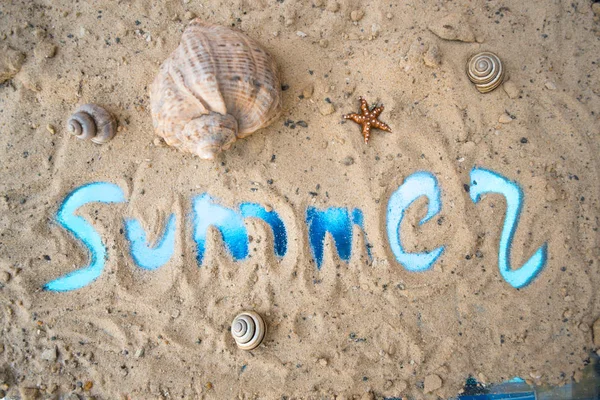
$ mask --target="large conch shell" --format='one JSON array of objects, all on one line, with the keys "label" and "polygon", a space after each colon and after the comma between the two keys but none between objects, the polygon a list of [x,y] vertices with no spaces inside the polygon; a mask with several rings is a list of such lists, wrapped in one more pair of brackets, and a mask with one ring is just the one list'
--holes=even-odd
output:
[{"label": "large conch shell", "polygon": [[164,138],[166,143],[183,151],[195,154],[204,159],[213,159],[217,153],[227,149],[239,138],[243,138],[268,125],[280,115],[282,99],[281,86],[274,60],[258,43],[236,30],[195,19],[184,30],[179,46],[162,65],[150,88],[151,109],[154,127],[158,135]]},{"label": "large conch shell", "polygon": [[252,311],[245,311],[235,317],[232,323],[231,329],[231,333],[239,348],[245,350],[251,350],[260,345],[264,338],[266,333],[266,325],[260,315]]},{"label": "large conch shell", "polygon": [[475,85],[477,89],[482,93],[491,92],[501,84],[504,78],[505,72],[501,61],[496,54],[489,52],[482,52],[472,56],[469,60],[467,66],[467,74],[469,78]]}]

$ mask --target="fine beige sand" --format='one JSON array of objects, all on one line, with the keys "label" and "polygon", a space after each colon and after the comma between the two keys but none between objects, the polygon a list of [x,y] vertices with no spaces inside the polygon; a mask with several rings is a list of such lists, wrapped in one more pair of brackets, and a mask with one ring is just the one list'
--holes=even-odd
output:
[{"label": "fine beige sand", "polygon": [[[446,398],[458,394],[469,374],[485,384],[521,376],[531,383],[559,385],[574,379],[600,344],[591,327],[600,315],[599,274],[600,10],[589,1],[389,1],[327,0],[141,1],[81,2],[40,0],[0,2],[0,201],[0,397],[31,399],[250,399]],[[261,43],[277,60],[285,87],[283,116],[269,127],[241,140],[212,163],[171,149],[153,135],[147,90],[161,63],[176,47],[185,25],[193,17],[238,28]],[[214,228],[210,232],[204,266],[198,267],[190,217],[192,197],[205,192],[232,208],[245,201],[266,204],[279,212],[288,229],[289,251],[281,261],[273,255],[271,230],[258,220],[246,220],[252,240],[249,259],[234,263]],[[101,234],[109,253],[104,273],[87,288],[61,294],[41,290],[44,283],[88,264],[89,253],[54,220],[64,197],[78,186],[95,181],[114,182],[126,192],[127,204],[89,204],[78,211]],[[530,285],[517,291],[501,278],[498,267],[498,247],[506,205],[501,195],[488,195],[475,205],[464,188],[474,165],[490,169],[520,184],[526,197],[512,251],[512,265],[522,265],[544,241],[548,243],[548,265]],[[432,222],[418,226],[428,207],[423,198],[409,209],[400,233],[409,252],[447,246],[431,271],[411,274],[395,260],[385,234],[387,200],[409,174],[421,170],[433,172],[442,187],[442,211]],[[372,261],[364,249],[365,238],[357,227],[350,263],[340,261],[328,236],[323,266],[317,271],[308,244],[305,214],[307,206],[362,208]],[[138,218],[152,241],[158,239],[171,212],[177,215],[176,251],[169,263],[153,272],[136,267],[123,232],[123,218]],[[108,145],[79,141],[66,133],[65,122],[78,104],[101,103],[118,118],[119,133]],[[497,53],[506,66],[508,83],[490,94],[480,94],[464,74],[468,56],[483,49]],[[238,350],[229,333],[231,319],[244,308],[264,314],[270,330],[263,345],[250,353]],[[387,107],[381,116],[394,133],[375,131],[366,146],[356,124],[342,121],[341,114],[358,111],[358,95]]]}]

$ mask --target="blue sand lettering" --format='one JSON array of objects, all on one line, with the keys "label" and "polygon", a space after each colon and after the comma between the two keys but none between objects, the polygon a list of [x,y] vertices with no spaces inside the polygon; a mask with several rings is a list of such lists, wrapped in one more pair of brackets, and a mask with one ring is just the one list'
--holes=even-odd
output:
[{"label": "blue sand lettering", "polygon": [[175,214],[171,214],[168,221],[163,235],[156,245],[152,247],[146,242],[146,234],[139,221],[135,219],[125,219],[126,237],[130,244],[130,248],[131,256],[139,267],[149,270],[154,270],[162,266],[168,262],[174,251],[176,227],[176,219]]},{"label": "blue sand lettering", "polygon": [[320,269],[322,264],[323,259],[324,243],[326,232],[330,232],[334,240],[337,251],[341,259],[347,262],[350,260],[353,233],[352,232],[352,225],[356,224],[364,231],[362,210],[354,209],[351,216],[346,208],[339,208],[331,207],[324,210],[319,210],[314,207],[308,207],[306,213],[306,220],[308,227],[308,231],[310,246],[318,269]]},{"label": "blue sand lettering", "polygon": [[[352,217],[353,223],[359,226],[363,232],[364,233],[365,232],[364,225],[364,217],[363,213],[360,209],[356,208],[352,210]],[[369,243],[365,233],[365,242],[367,251],[369,258],[372,258],[371,251],[371,247],[372,247]]]},{"label": "blue sand lettering", "polygon": [[407,253],[403,247],[400,236],[400,227],[406,211],[415,200],[422,196],[428,197],[428,211],[425,217],[420,221],[419,225],[424,224],[441,211],[441,192],[436,178],[430,172],[416,172],[406,178],[404,182],[391,196],[388,202],[386,221],[388,238],[392,251],[395,256],[397,261],[409,271],[425,271],[431,268],[438,258],[444,252],[444,246],[428,252],[416,253]]},{"label": "blue sand lettering", "polygon": [[279,257],[283,257],[287,251],[287,234],[285,226],[278,214],[274,211],[268,211],[261,205],[253,203],[244,203],[240,206],[242,217],[247,218],[254,217],[262,220],[270,226],[272,230],[274,238],[274,252]]},{"label": "blue sand lettering", "polygon": [[480,168],[473,168],[470,174],[471,184],[469,193],[473,202],[477,203],[480,199],[482,194],[493,193],[502,194],[506,200],[506,214],[503,229],[500,237],[498,262],[501,275],[512,287],[519,288],[526,286],[538,275],[545,265],[547,257],[547,242],[543,244],[521,268],[513,270],[510,266],[510,253],[512,245],[512,241],[520,216],[524,195],[518,184],[494,172]]},{"label": "blue sand lettering", "polygon": [[242,215],[238,212],[214,203],[211,197],[207,194],[203,194],[193,198],[194,239],[197,245],[197,259],[199,264],[202,264],[204,256],[206,244],[206,235],[208,227],[212,225],[216,227],[220,232],[227,248],[235,260],[245,259],[248,255],[248,235],[244,224]]},{"label": "blue sand lettering", "polygon": [[67,196],[59,208],[56,217],[58,223],[86,246],[90,252],[90,264],[86,267],[72,272],[49,282],[44,285],[45,290],[64,292],[82,288],[88,285],[100,276],[103,270],[107,256],[107,251],[100,236],[92,226],[82,217],[75,215],[76,210],[85,204],[93,202],[112,203],[126,202],[124,194],[121,188],[115,184],[103,182],[96,182],[79,187]]}]

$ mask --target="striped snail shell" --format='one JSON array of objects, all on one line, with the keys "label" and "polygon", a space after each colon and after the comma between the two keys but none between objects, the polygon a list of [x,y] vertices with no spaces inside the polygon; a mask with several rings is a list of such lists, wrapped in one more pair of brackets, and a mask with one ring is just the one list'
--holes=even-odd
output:
[{"label": "striped snail shell", "polygon": [[497,88],[502,82],[504,78],[505,72],[503,65],[499,58],[496,54],[489,52],[483,52],[473,55],[469,60],[467,66],[467,74],[469,78],[475,85],[477,89],[482,93],[487,93]]},{"label": "striped snail shell", "polygon": [[86,104],[79,107],[76,112],[72,115],[67,122],[67,126],[70,133],[79,139],[84,140],[90,140],[95,143],[100,144],[104,144],[114,137],[116,130],[116,119],[107,111],[103,108],[95,104]]},{"label": "striped snail shell", "polygon": [[237,140],[245,137],[273,122],[281,113],[282,97],[281,86],[275,61],[259,43],[237,30],[193,19],[184,31],[179,45],[161,66],[158,74],[150,87],[151,112],[155,131],[167,144],[185,152],[194,154],[203,159],[214,159],[217,153],[228,149]]},{"label": "striped snail shell", "polygon": [[251,350],[260,345],[264,338],[266,333],[266,325],[260,315],[252,311],[245,311],[235,317],[231,326],[231,333],[239,348],[245,350]]}]

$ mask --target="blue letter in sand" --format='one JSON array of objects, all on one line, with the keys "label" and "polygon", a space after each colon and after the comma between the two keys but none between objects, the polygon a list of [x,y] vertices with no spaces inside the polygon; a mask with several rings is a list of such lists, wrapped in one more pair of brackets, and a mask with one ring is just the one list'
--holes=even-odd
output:
[{"label": "blue letter in sand", "polygon": [[243,218],[251,218],[251,217],[260,219],[267,223],[271,228],[274,236],[274,251],[277,257],[283,257],[287,251],[287,235],[285,226],[278,214],[274,211],[268,211],[261,205],[253,203],[243,203],[240,207]]},{"label": "blue letter in sand", "polygon": [[[347,262],[350,260],[353,233],[352,228],[353,224],[358,225],[364,233],[363,215],[361,209],[354,209],[350,215],[347,208],[338,208],[332,207],[328,208],[323,211],[319,210],[314,207],[307,207],[306,220],[308,227],[309,243],[318,269],[320,269],[322,264],[323,259],[324,243],[326,232],[330,232],[334,240],[337,251],[341,259]],[[367,250],[370,257],[370,250],[367,244]]]},{"label": "blue letter in sand", "polygon": [[59,291],[69,291],[84,287],[99,277],[103,270],[107,256],[107,252],[100,236],[88,222],[81,217],[74,214],[79,207],[91,202],[113,203],[126,201],[124,194],[120,187],[114,184],[103,182],[98,182],[81,186],[68,195],[59,208],[56,218],[57,222],[85,245],[89,249],[91,257],[90,263],[87,267],[71,272],[44,285],[44,290]]},{"label": "blue letter in sand", "polygon": [[506,213],[505,220],[499,243],[499,258],[498,262],[501,275],[509,284],[516,288],[520,288],[526,286],[537,276],[544,266],[547,258],[547,243],[543,244],[521,268],[512,270],[510,266],[510,252],[512,241],[518,222],[523,201],[523,193],[518,184],[494,172],[479,168],[473,168],[470,175],[471,183],[469,194],[473,202],[477,203],[480,199],[482,194],[491,193],[500,193],[506,198]]},{"label": "blue letter in sand", "polygon": [[444,250],[443,246],[429,252],[417,253],[407,253],[404,249],[400,237],[400,227],[406,211],[415,200],[422,196],[428,197],[428,211],[425,217],[420,221],[419,225],[424,224],[441,211],[441,193],[436,179],[430,172],[416,172],[406,178],[404,182],[391,196],[388,203],[386,220],[387,228],[387,235],[392,251],[398,262],[404,266],[408,271],[426,271],[433,265]]},{"label": "blue letter in sand", "polygon": [[150,270],[154,270],[162,266],[168,262],[174,251],[176,227],[176,219],[174,214],[171,214],[167,223],[164,233],[162,237],[155,246],[151,247],[147,244],[145,232],[138,220],[134,219],[129,219],[125,220],[126,236],[130,244],[131,254],[136,264],[145,269]]},{"label": "blue letter in sand", "polygon": [[244,203],[240,206],[241,212],[230,209],[216,204],[208,194],[203,194],[193,198],[193,209],[194,239],[197,244],[197,263],[202,264],[205,252],[207,228],[211,225],[215,226],[220,232],[227,248],[235,260],[245,259],[248,255],[249,238],[243,220],[250,217],[261,219],[269,225],[273,232],[275,254],[279,257],[283,257],[287,250],[287,233],[283,222],[275,211],[268,211],[259,204],[251,203]]},{"label": "blue letter in sand", "polygon": [[202,264],[204,256],[206,244],[206,235],[208,227],[211,225],[215,226],[220,232],[227,248],[235,260],[245,259],[248,254],[248,235],[241,215],[233,210],[214,203],[210,196],[207,193],[194,197],[193,202],[194,239],[197,244],[197,259],[199,264]]}]

